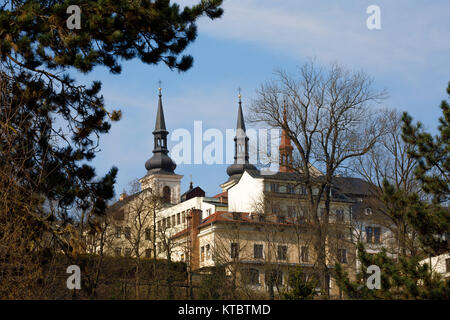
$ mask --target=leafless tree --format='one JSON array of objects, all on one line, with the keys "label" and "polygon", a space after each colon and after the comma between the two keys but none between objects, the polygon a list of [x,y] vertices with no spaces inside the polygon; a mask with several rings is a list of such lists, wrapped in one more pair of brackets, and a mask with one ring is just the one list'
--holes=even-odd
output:
[{"label": "leafless tree", "polygon": [[406,194],[417,193],[423,196],[418,186],[420,186],[414,175],[414,170],[416,166],[416,161],[408,156],[408,147],[401,138],[402,128],[401,114],[395,110],[385,109],[383,111],[386,122],[386,129],[385,134],[381,136],[370,151],[363,156],[353,159],[352,164],[352,168],[356,174],[363,177],[372,187],[370,190],[370,196],[365,200],[366,204],[374,213],[369,216],[364,218],[390,231],[385,235],[392,235],[391,239],[384,239],[385,244],[392,241],[392,246],[387,246],[387,248],[392,254],[401,255],[416,255],[418,252],[417,241],[417,236],[414,231],[408,224],[406,217],[408,208],[406,207],[401,208],[393,207],[394,204],[382,202],[383,190],[383,181],[388,181],[396,190],[400,190]]},{"label": "leafless tree", "polygon": [[[365,154],[370,151],[379,137],[385,133],[385,122],[371,106],[382,101],[386,96],[386,92],[373,89],[372,79],[363,72],[352,72],[335,63],[326,69],[319,68],[313,61],[301,67],[296,77],[282,71],[276,72],[276,79],[263,84],[257,91],[257,95],[250,110],[250,120],[256,123],[263,123],[271,127],[284,129],[293,143],[296,153],[296,159],[293,169],[302,175],[308,198],[307,213],[313,225],[315,234],[314,246],[317,257],[317,273],[320,280],[323,298],[329,297],[329,293],[326,245],[329,224],[331,193],[334,177],[348,166],[351,159]],[[319,175],[311,169],[312,164],[324,173]],[[287,111],[287,122],[283,118],[283,110],[286,105]],[[320,213],[319,204],[323,201],[325,205],[324,211]]]}]

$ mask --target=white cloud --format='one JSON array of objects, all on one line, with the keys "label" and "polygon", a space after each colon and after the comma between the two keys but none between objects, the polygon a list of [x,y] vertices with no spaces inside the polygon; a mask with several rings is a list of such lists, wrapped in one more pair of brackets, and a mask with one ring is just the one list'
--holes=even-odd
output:
[{"label": "white cloud", "polygon": [[429,4],[422,2],[414,5],[409,1],[396,1],[380,0],[376,2],[381,8],[382,31],[369,31],[366,26],[367,15],[366,10],[372,1],[332,1],[327,0],[305,1],[242,0],[238,1],[224,1],[225,14],[222,18],[212,22],[206,19],[200,21],[199,31],[212,36],[245,41],[255,42],[271,50],[286,53],[297,59],[303,59],[307,57],[315,57],[324,62],[335,60],[347,64],[357,65],[378,71],[395,69],[399,71],[411,68],[410,63],[424,67],[430,65],[436,67],[440,63],[445,62],[444,57],[450,50],[450,24],[448,18],[450,2],[438,1]]}]

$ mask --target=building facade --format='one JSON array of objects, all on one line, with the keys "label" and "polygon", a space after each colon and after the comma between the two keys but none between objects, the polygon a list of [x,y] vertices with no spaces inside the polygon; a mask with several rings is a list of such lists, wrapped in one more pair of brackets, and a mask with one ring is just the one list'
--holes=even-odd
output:
[{"label": "building facade", "polygon": [[[153,156],[145,163],[146,175],[140,179],[141,191],[129,196],[122,196],[120,200],[110,207],[111,229],[114,234],[108,247],[111,254],[145,257],[169,258],[174,261],[185,261],[193,272],[205,272],[219,266],[224,268],[228,276],[249,290],[266,291],[271,287],[280,292],[287,287],[289,272],[298,266],[302,266],[306,276],[311,276],[316,260],[313,243],[313,231],[307,209],[307,193],[300,174],[293,170],[293,148],[287,134],[283,130],[280,145],[280,171],[268,176],[249,162],[249,148],[240,95],[238,105],[234,163],[227,168],[228,180],[220,185],[223,192],[209,198],[201,188],[191,186],[182,196],[180,186],[182,176],[175,173],[176,165],[168,155],[166,126],[160,90],[159,95],[155,128],[153,132],[154,140]],[[331,271],[336,261],[346,266],[350,274],[355,274],[356,254],[353,238],[352,223],[352,211],[358,201],[358,195],[345,184],[353,185],[351,180],[344,183],[337,181],[332,190],[330,209],[330,235],[327,239],[327,265]],[[339,295],[337,287],[330,278],[331,295]],[[325,208],[322,204],[319,209],[322,213]],[[364,183],[359,179],[355,179],[359,183]]]}]

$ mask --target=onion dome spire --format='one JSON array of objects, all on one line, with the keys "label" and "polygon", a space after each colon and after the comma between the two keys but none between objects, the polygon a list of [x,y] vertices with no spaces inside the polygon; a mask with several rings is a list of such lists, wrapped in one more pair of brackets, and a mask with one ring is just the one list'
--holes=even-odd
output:
[{"label": "onion dome spire", "polygon": [[167,138],[168,132],[166,129],[166,127],[163,109],[162,100],[161,88],[159,88],[159,96],[155,128],[153,132],[154,140],[154,144],[153,155],[150,159],[146,161],[145,166],[148,171],[152,173],[166,173],[173,174],[176,167],[175,163],[168,155],[169,152],[167,148]]}]

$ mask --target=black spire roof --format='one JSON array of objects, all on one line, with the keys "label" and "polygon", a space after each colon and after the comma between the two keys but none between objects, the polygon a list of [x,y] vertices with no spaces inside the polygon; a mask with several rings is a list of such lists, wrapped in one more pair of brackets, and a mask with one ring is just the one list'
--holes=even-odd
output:
[{"label": "black spire roof", "polygon": [[168,155],[167,142],[167,138],[168,132],[166,128],[163,109],[162,102],[161,88],[159,88],[159,96],[158,107],[155,126],[155,130],[153,131],[154,139],[154,144],[153,155],[150,159],[146,161],[145,166],[149,173],[158,173],[173,174],[176,167],[175,163]]},{"label": "black spire roof", "polygon": [[244,118],[242,110],[241,100],[241,96],[239,93],[239,102],[236,135],[234,139],[235,143],[235,149],[234,164],[230,165],[227,169],[227,173],[230,178],[229,180],[239,179],[245,170],[256,170],[255,166],[249,163],[248,144],[249,139],[246,135],[246,131]]},{"label": "black spire roof", "polygon": [[241,103],[241,99],[239,95],[239,102],[238,113],[237,124],[236,128],[239,129],[243,130],[245,132],[246,130],[245,125],[242,108]]},{"label": "black spire roof", "polygon": [[155,130],[154,132],[166,131],[166,128],[164,114],[162,104],[162,96],[161,91],[160,89],[159,94],[158,107],[156,120],[155,125]]}]

